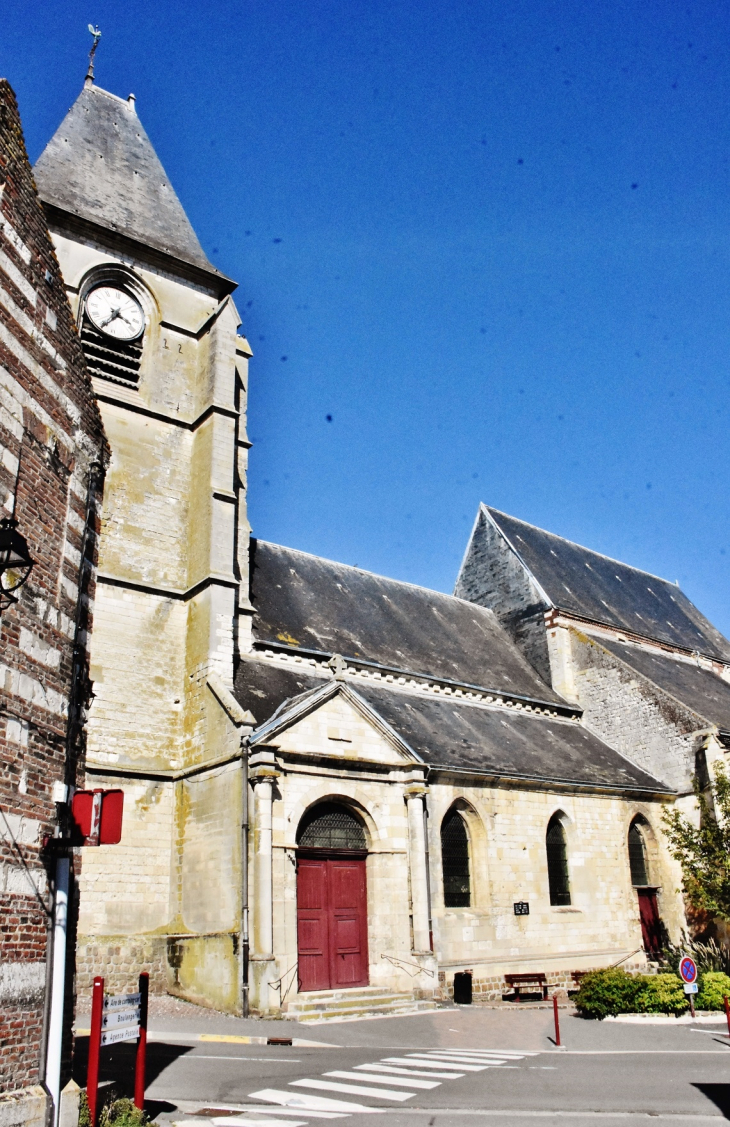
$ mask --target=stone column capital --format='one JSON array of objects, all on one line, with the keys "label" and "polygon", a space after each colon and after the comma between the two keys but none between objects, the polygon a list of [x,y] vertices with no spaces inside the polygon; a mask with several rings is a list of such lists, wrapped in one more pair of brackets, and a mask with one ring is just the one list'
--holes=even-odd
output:
[{"label": "stone column capital", "polygon": [[249,780],[252,785],[262,782],[272,782],[282,774],[277,762],[274,748],[260,748],[253,751],[249,758]]},{"label": "stone column capital", "polygon": [[407,802],[416,798],[423,797],[429,793],[430,788],[423,782],[417,782],[415,781],[408,784],[403,791]]}]

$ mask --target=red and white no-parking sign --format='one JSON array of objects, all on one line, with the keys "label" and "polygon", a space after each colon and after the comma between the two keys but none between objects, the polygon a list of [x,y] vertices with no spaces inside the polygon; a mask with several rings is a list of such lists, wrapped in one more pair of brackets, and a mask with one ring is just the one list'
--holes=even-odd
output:
[{"label": "red and white no-parking sign", "polygon": [[689,956],[684,955],[681,959],[679,965],[679,973],[685,985],[684,988],[686,993],[696,993],[698,989],[697,979],[698,975],[698,970],[695,961]]}]

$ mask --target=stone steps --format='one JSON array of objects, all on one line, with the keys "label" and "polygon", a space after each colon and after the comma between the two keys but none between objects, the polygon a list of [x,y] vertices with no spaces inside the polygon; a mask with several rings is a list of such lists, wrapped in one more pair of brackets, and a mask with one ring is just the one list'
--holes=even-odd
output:
[{"label": "stone steps", "polygon": [[317,1023],[351,1019],[356,1017],[400,1015],[431,1011],[437,1008],[437,1003],[429,999],[417,999],[411,994],[394,992],[374,987],[306,992],[298,995],[290,1001],[284,1003],[283,1009],[286,1018],[304,1023]]}]

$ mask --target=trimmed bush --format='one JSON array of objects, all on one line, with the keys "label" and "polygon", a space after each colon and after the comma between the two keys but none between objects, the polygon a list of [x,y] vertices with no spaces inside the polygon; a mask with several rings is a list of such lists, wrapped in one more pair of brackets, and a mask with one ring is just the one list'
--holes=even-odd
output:
[{"label": "trimmed bush", "polygon": [[610,1015],[623,1013],[636,1012],[636,1000],[643,984],[643,978],[631,975],[619,968],[589,972],[582,978],[579,990],[573,999],[576,1007],[583,1016],[600,1019]]},{"label": "trimmed bush", "polygon": [[695,1003],[698,1009],[711,1010],[720,1010],[724,1008],[723,995],[730,997],[730,976],[720,971],[709,971],[701,976],[699,992],[695,999]]},{"label": "trimmed bush", "polygon": [[669,973],[662,973],[652,976],[640,976],[641,988],[636,999],[636,1012],[655,1013],[664,1013],[678,1015],[685,1012],[689,1007],[687,996],[684,992],[682,981],[677,974]]},{"label": "trimmed bush", "polygon": [[99,1127],[144,1127],[148,1122],[148,1117],[144,1111],[136,1107],[131,1099],[121,1098],[103,1107],[99,1119]]},{"label": "trimmed bush", "polygon": [[653,975],[631,975],[619,968],[590,972],[582,979],[580,988],[574,999],[575,1006],[583,1016],[601,1019],[607,1016],[629,1013],[663,1013],[679,1015],[688,1009],[688,1003],[680,977],[672,973]]}]

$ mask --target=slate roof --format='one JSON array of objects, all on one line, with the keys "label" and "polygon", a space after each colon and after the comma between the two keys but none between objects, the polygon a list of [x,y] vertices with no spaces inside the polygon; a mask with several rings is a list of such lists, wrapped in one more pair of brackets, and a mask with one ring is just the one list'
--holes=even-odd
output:
[{"label": "slate roof", "polygon": [[[367,703],[420,758],[431,767],[472,772],[489,776],[617,791],[668,794],[672,790],[624,758],[580,724],[506,710],[492,710],[465,702],[349,679],[344,684]],[[299,669],[276,667],[271,661],[247,659],[240,664],[236,686],[236,698],[257,717],[260,727],[279,709],[283,719],[289,707],[331,682]]]},{"label": "slate roof", "polygon": [[730,733],[730,684],[711,671],[686,662],[677,660],[670,655],[656,654],[622,643],[601,639],[600,644],[672,697],[692,710],[709,723]]},{"label": "slate roof", "polygon": [[87,85],[82,91],[36,163],[34,173],[41,200],[71,214],[222,277],[209,261],[134,109],[128,102],[94,85]]},{"label": "slate roof", "polygon": [[730,643],[701,613],[676,585],[639,569],[612,559],[487,506],[482,507],[518,554],[553,606],[585,618],[680,647],[730,661]]},{"label": "slate roof", "polygon": [[379,663],[386,667],[517,694],[548,703],[565,703],[539,676],[510,639],[491,610],[452,596],[387,578],[267,542],[253,540],[251,551],[251,599],[255,612],[253,622],[254,640],[260,645],[272,643]]}]

